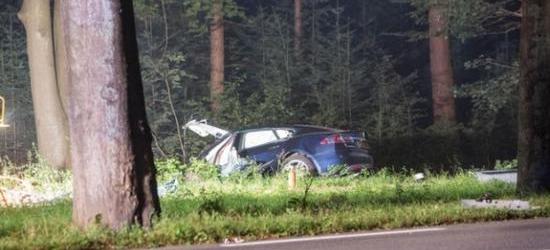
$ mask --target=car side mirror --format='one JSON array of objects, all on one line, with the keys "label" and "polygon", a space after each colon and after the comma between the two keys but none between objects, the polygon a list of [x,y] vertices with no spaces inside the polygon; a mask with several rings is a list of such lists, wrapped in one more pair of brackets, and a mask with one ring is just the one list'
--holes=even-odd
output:
[{"label": "car side mirror", "polygon": [[0,128],[5,128],[10,126],[6,124],[5,123],[5,119],[4,121],[5,113],[5,100],[1,95],[0,98]]}]

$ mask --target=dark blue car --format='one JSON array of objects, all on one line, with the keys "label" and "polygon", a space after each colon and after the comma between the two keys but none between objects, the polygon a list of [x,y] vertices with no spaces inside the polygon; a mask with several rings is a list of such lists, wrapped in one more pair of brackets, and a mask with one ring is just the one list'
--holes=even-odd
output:
[{"label": "dark blue car", "polygon": [[333,166],[344,166],[351,172],[359,172],[373,167],[373,160],[367,149],[364,133],[307,125],[293,125],[291,126],[267,127],[241,130],[233,132],[229,132],[219,129],[211,135],[217,135],[218,140],[203,152],[201,157],[221,168],[222,175],[228,175],[233,172],[246,168],[253,161],[260,165],[263,172],[275,172],[279,170],[294,167],[299,170],[306,171],[314,175],[326,175]]}]

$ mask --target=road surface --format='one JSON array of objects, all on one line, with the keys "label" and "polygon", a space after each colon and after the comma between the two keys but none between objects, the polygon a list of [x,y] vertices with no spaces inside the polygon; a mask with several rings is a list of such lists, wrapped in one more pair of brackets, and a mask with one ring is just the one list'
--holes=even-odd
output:
[{"label": "road surface", "polygon": [[550,250],[550,219],[537,219],[513,221],[469,224],[387,231],[373,231],[358,233],[329,235],[314,237],[307,237],[260,241],[203,246],[177,247],[161,248],[165,250],[184,249],[217,250],[280,250],[284,249],[303,250],[327,250],[336,249],[355,250],[378,249],[435,250],[448,249],[466,249],[470,250],[479,249],[488,249],[503,250],[507,249],[522,250],[534,249],[539,250]]}]

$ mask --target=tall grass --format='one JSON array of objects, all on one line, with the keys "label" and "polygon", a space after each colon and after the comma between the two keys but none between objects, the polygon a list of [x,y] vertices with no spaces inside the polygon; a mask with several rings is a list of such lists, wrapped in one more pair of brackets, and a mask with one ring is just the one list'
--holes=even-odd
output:
[{"label": "tall grass", "polygon": [[[235,176],[228,178],[180,178],[178,191],[162,198],[162,217],[158,219],[152,229],[129,228],[120,232],[113,232],[99,227],[83,232],[71,226],[71,205],[69,201],[63,201],[52,205],[21,208],[0,208],[0,249],[20,248],[39,249],[64,248],[73,249],[98,249],[114,247],[145,247],[175,244],[191,244],[220,242],[229,237],[239,237],[249,240],[350,231],[436,225],[480,221],[550,216],[550,195],[528,197],[529,201],[541,208],[529,211],[513,211],[490,209],[466,209],[460,206],[460,199],[475,199],[488,192],[495,198],[515,198],[514,186],[500,182],[480,183],[468,172],[461,172],[455,175],[428,175],[424,182],[415,182],[411,174],[398,174],[382,171],[373,175],[340,177],[342,178],[322,177],[314,178],[309,192],[305,193],[306,179],[299,179],[297,189],[288,190],[286,177],[282,175],[266,178],[250,175]],[[185,166],[171,165],[174,174],[185,170]],[[170,175],[170,171],[164,171],[164,181],[182,175]]]}]

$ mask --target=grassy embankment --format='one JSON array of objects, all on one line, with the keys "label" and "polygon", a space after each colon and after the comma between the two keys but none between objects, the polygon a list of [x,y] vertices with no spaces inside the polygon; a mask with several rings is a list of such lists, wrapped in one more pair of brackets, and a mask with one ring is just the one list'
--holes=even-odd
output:
[{"label": "grassy embankment", "polygon": [[306,181],[302,179],[296,190],[289,191],[284,176],[263,179],[258,177],[247,178],[242,176],[229,179],[189,180],[180,182],[178,191],[162,199],[162,216],[151,230],[132,228],[117,233],[97,228],[84,233],[71,226],[71,208],[69,200],[42,206],[22,208],[0,208],[0,249],[22,248],[33,249],[72,248],[146,247],[176,244],[191,244],[220,242],[229,237],[238,237],[248,240],[377,229],[387,229],[471,222],[550,216],[550,195],[523,197],[541,208],[530,211],[510,211],[490,209],[463,209],[460,204],[460,199],[470,198],[475,200],[488,191],[496,198],[515,198],[514,186],[499,182],[479,183],[468,171],[451,177],[446,175],[428,176],[424,182],[416,183],[410,175],[397,175],[382,171],[374,175],[367,176],[314,179],[307,195],[305,191]]}]

